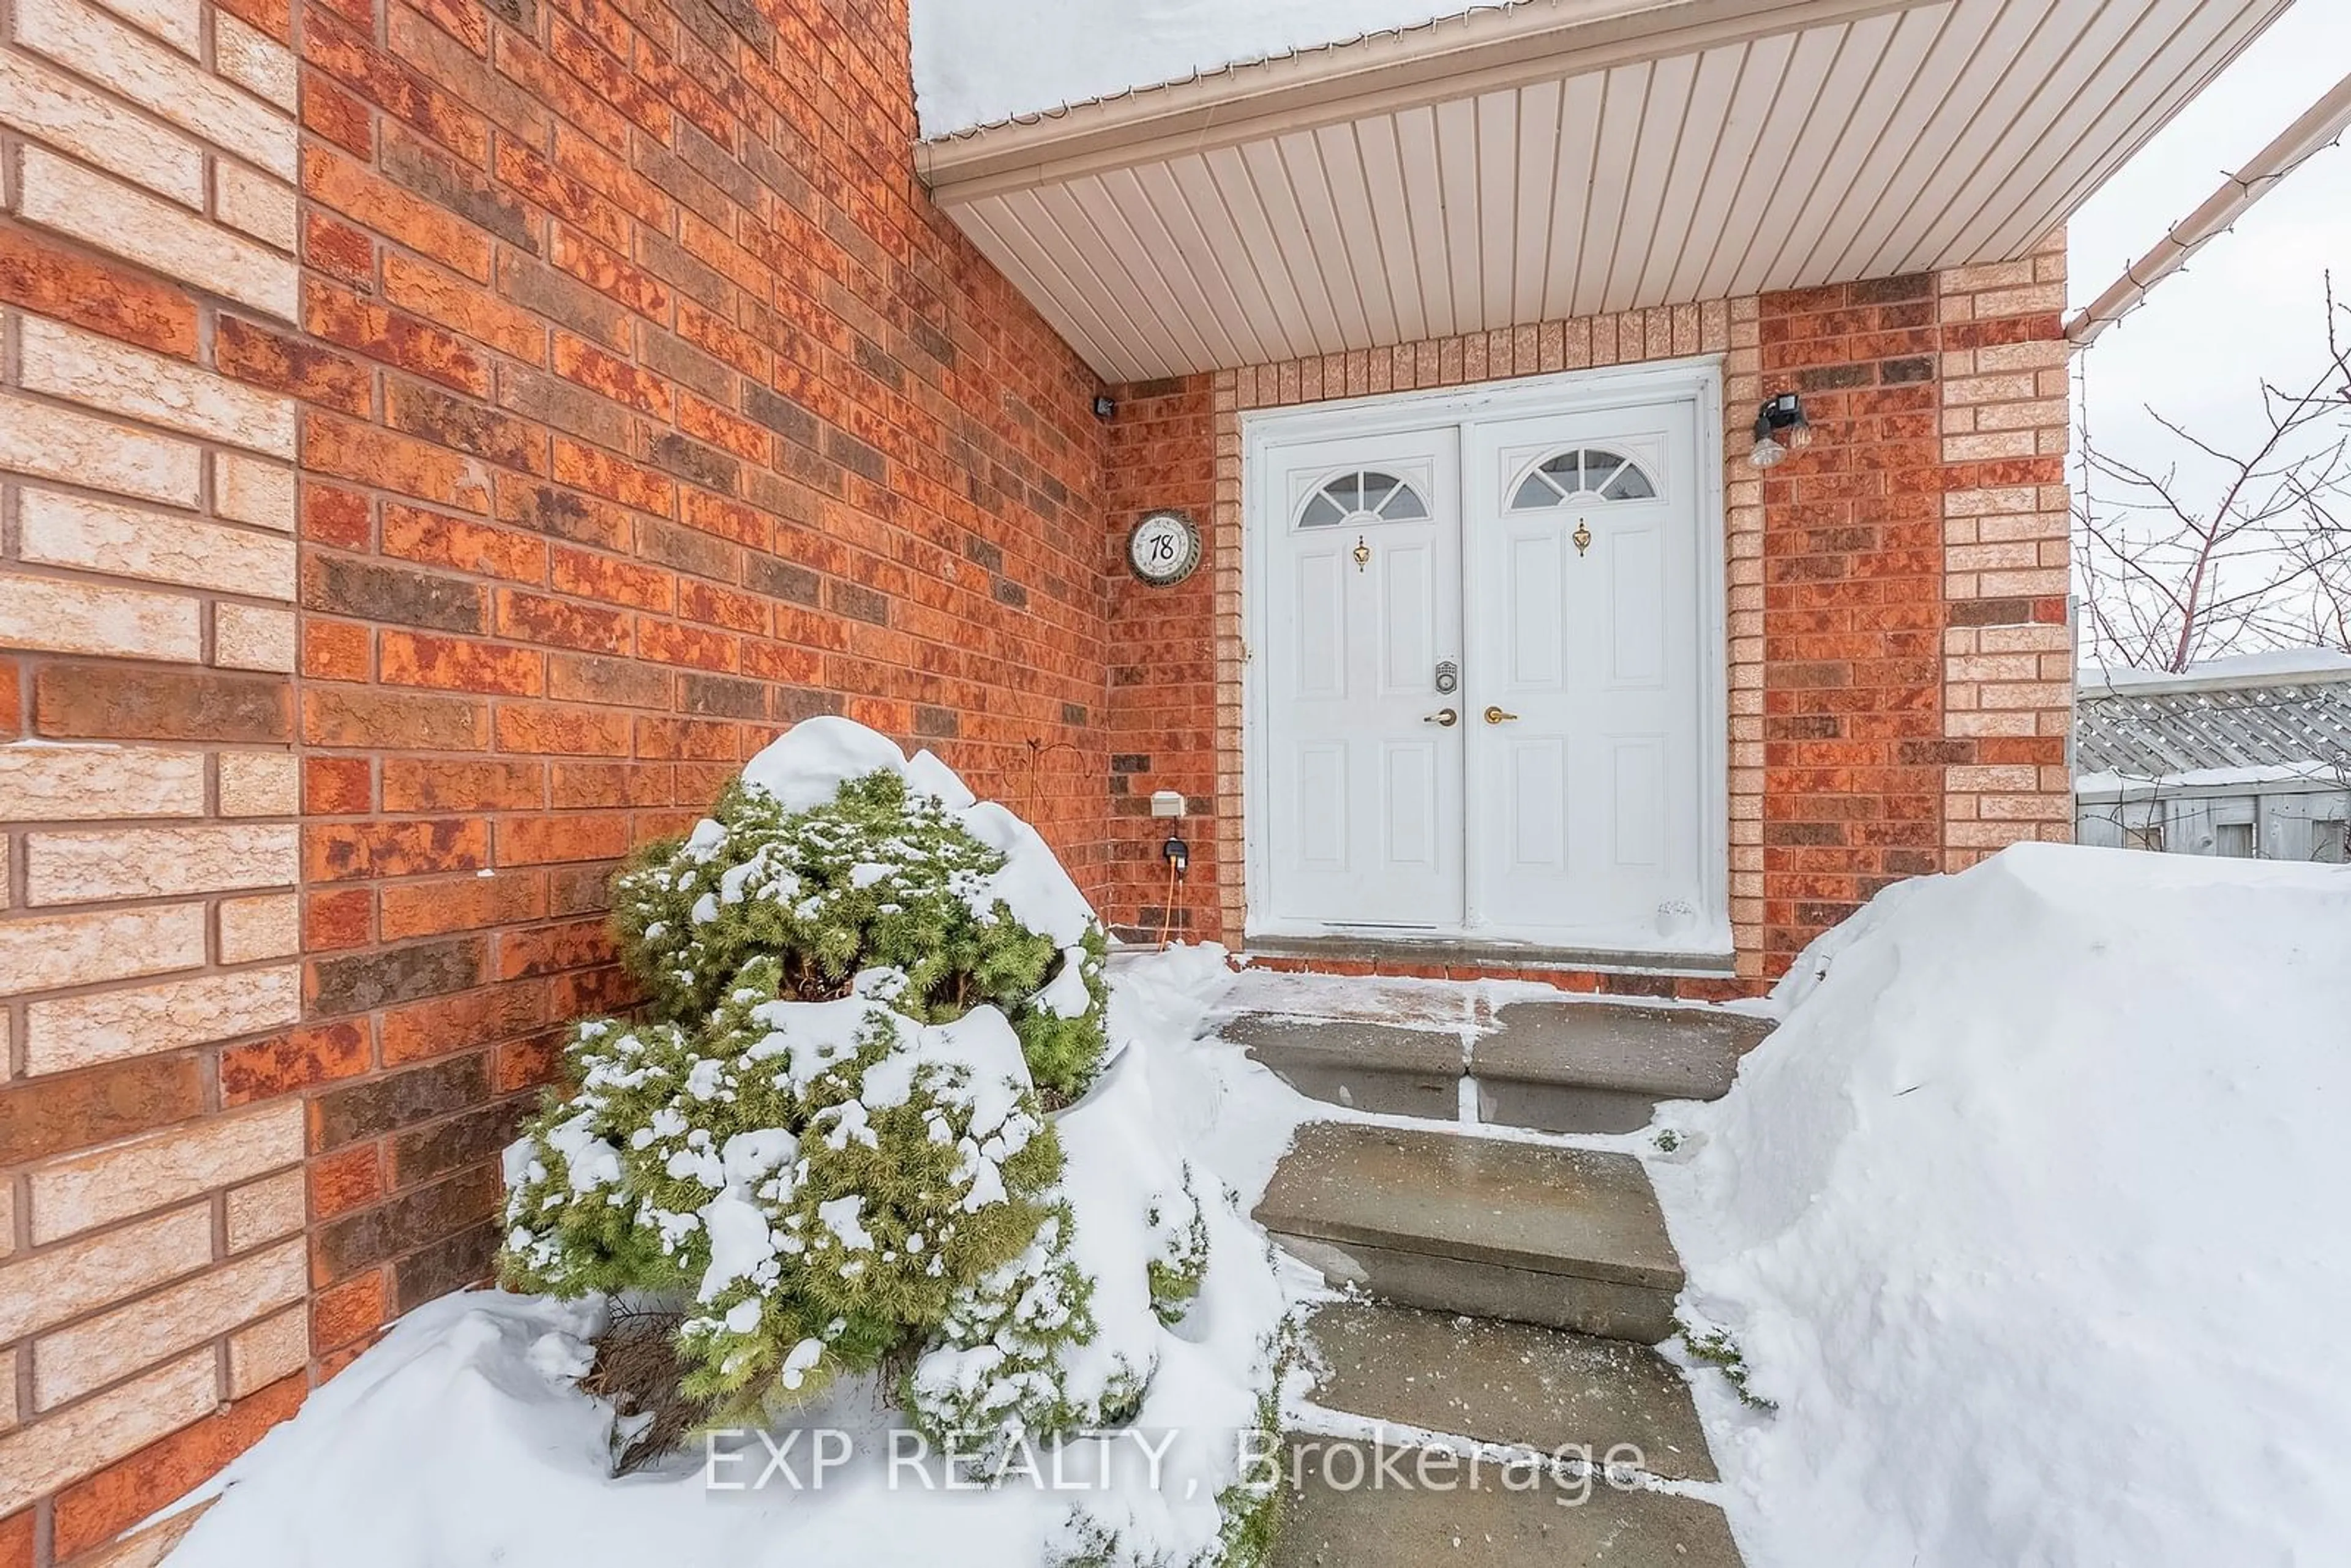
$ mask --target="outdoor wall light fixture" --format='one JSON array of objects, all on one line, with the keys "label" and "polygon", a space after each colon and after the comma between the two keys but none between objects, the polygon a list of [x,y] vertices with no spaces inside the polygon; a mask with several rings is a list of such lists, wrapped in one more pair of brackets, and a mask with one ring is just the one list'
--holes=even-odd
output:
[{"label": "outdoor wall light fixture", "polygon": [[1788,392],[1766,400],[1761,406],[1753,429],[1755,442],[1750,460],[1755,467],[1768,469],[1783,461],[1792,448],[1800,449],[1809,445],[1813,436],[1797,393]]}]

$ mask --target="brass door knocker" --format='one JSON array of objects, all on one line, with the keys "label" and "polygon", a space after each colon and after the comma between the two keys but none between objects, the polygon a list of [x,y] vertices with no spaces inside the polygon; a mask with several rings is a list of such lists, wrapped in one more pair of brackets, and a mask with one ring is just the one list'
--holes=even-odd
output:
[{"label": "brass door knocker", "polygon": [[1366,570],[1373,553],[1364,537],[1359,535],[1358,542],[1351,553],[1358,567],[1359,572]]},{"label": "brass door knocker", "polygon": [[1580,558],[1587,553],[1594,537],[1584,519],[1579,518],[1578,525],[1571,537],[1577,549]]}]

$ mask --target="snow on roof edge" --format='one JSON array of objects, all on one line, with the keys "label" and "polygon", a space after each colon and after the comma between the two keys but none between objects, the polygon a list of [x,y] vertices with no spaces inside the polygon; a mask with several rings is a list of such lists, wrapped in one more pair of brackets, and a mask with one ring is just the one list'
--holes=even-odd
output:
[{"label": "snow on roof edge", "polygon": [[1199,67],[1184,75],[1129,86],[1115,91],[1067,99],[1050,107],[1015,112],[947,131],[920,136],[921,144],[933,146],[952,144],[1010,126],[1029,126],[1065,118],[1074,112],[1238,75],[1245,71],[1310,56],[1332,54],[1377,40],[1432,32],[1449,24],[1465,23],[1477,16],[1520,9],[1545,0],[1490,0],[1421,22],[1367,30],[1321,43],[1245,56],[1213,66]]},{"label": "snow on roof edge", "polygon": [[2351,680],[2351,654],[2325,647],[2267,651],[2202,662],[2181,673],[2085,665],[2077,672],[2076,685],[2079,695],[2091,700],[2111,695],[2147,695],[2243,687]]},{"label": "snow on roof edge", "polygon": [[2076,799],[2099,802],[2152,798],[2160,795],[2193,797],[2199,793],[2225,793],[2267,786],[2308,786],[2307,789],[2286,789],[2287,793],[2327,793],[2345,788],[2340,778],[2326,762],[2315,761],[2288,765],[2257,765],[2229,768],[2201,768],[2160,775],[2109,770],[2077,775],[2073,783]]}]

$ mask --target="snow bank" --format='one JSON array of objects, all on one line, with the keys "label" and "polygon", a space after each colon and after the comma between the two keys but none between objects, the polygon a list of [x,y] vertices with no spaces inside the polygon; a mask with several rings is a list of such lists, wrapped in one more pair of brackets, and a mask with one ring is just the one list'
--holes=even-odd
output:
[{"label": "snow bank", "polygon": [[1307,48],[1349,41],[1371,32],[1414,26],[1471,8],[1437,0],[914,0],[911,20],[914,78],[921,134],[935,138],[977,126]]},{"label": "snow bank", "polygon": [[1718,1377],[1700,1380],[1710,1429],[1750,1568],[1998,1563],[2006,1568],[2339,1563],[2351,1530],[2351,1345],[2341,1331],[2351,1312],[2351,871],[2024,845],[1960,876],[1902,884],[1814,946],[1781,992],[1793,1010],[1721,1103],[1668,1111],[1680,1146],[1652,1166],[1690,1278],[1685,1314],[1731,1333],[1770,1415],[1744,1409]]},{"label": "snow bank", "polygon": [[[1196,1184],[1212,1243],[1200,1293],[1176,1325],[1160,1326],[1140,1285],[1147,1233],[1123,1214],[1179,1176],[1193,1153],[1182,1130],[1217,1092],[1210,1079],[1238,1051],[1192,1050],[1193,1029],[1231,977],[1217,949],[1173,953],[1119,967],[1112,1005],[1125,1051],[1088,1098],[1058,1117],[1087,1267],[1103,1273],[1095,1308],[1112,1334],[1103,1347],[1159,1368],[1127,1437],[1073,1441],[1058,1456],[1060,1492],[1015,1477],[993,1491],[947,1490],[891,1464],[893,1433],[904,1425],[872,1379],[845,1380],[766,1439],[742,1438],[708,1462],[700,1448],[623,1481],[608,1478],[609,1408],[573,1386],[599,1323],[595,1312],[537,1298],[479,1291],[445,1297],[413,1312],[207,1489],[221,1495],[172,1558],[174,1568],[443,1568],[456,1563],[539,1568],[678,1563],[746,1568],[832,1564],[1031,1568],[1092,1531],[1117,1533],[1124,1560],[1187,1563],[1216,1545],[1218,1493],[1235,1475],[1238,1430],[1252,1427],[1270,1372],[1262,1357],[1287,1306],[1262,1236],[1206,1176]],[[785,1449],[798,1486],[776,1473],[756,1488],[773,1447]],[[811,1485],[820,1431],[829,1455],[849,1455]],[[1040,1456],[1050,1482],[1057,1457]]]}]

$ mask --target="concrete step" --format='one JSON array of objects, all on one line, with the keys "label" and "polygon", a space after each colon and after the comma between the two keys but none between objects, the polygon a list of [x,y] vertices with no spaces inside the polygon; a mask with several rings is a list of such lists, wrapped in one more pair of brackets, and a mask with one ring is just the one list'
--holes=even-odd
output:
[{"label": "concrete step", "polygon": [[1712,1008],[1671,1008],[1596,1003],[1514,1003],[1496,1009],[1493,1032],[1479,1035],[1469,1050],[1469,1070],[1476,1081],[1480,1122],[1570,1133],[1630,1133],[1647,1125],[1660,1102],[1685,1099],[1718,1100],[1730,1089],[1740,1058],[1761,1041],[1773,1026],[1768,1019]]},{"label": "concrete step", "polygon": [[1326,1019],[1251,1012],[1220,1027],[1221,1038],[1247,1047],[1249,1053],[1303,1095],[1361,1111],[1451,1121],[1458,1117],[1466,1052],[1459,1030],[1437,1031],[1347,1019]]},{"label": "concrete step", "polygon": [[1488,1466],[1475,1486],[1466,1461],[1425,1473],[1418,1465],[1422,1451],[1401,1453],[1387,1472],[1377,1469],[1379,1454],[1364,1443],[1301,1437],[1288,1449],[1284,1517],[1272,1560],[1279,1568],[1737,1568],[1742,1563],[1724,1515],[1708,1502],[1590,1477],[1549,1477],[1514,1489]]},{"label": "concrete step", "polygon": [[1317,1308],[1306,1325],[1315,1369],[1312,1402],[1329,1411],[1547,1454],[1579,1451],[1604,1460],[1613,1453],[1642,1470],[1668,1479],[1707,1481],[1719,1479],[1687,1384],[1677,1369],[1648,1347],[1525,1324],[1461,1317],[1368,1301],[1340,1301]]},{"label": "concrete step", "polygon": [[1770,1031],[1770,1020],[1715,1008],[1655,1006],[1596,1001],[1512,1003],[1458,1021],[1417,1018],[1388,1022],[1252,1011],[1218,1024],[1218,1031],[1309,1097],[1367,1112],[1457,1121],[1463,1077],[1472,1080],[1479,1122],[1565,1133],[1621,1134],[1645,1127],[1663,1100],[1718,1098],[1728,1092],[1741,1057]]},{"label": "concrete step", "polygon": [[1302,1127],[1255,1210],[1259,1221],[1327,1277],[1405,1306],[1525,1322],[1644,1343],[1660,1343],[1673,1332],[1672,1308],[1684,1279],[1646,1176],[1632,1156],[1489,1139],[1447,1132],[1313,1122]]}]

